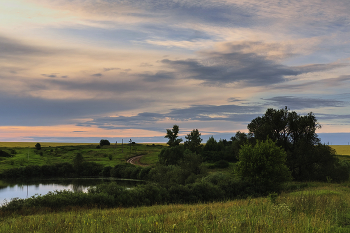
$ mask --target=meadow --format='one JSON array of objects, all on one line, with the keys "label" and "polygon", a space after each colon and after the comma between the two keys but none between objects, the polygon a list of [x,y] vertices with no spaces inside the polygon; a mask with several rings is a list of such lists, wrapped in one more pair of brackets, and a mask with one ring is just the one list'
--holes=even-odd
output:
[{"label": "meadow", "polygon": [[[255,198],[251,197],[233,200],[193,204],[176,204],[145,206],[128,208],[96,208],[96,206],[68,206],[58,209],[52,209],[48,207],[32,207],[12,212],[0,211],[0,232],[140,232],[350,232],[350,183],[346,182],[341,184],[308,182],[293,182],[286,185],[283,192],[279,194],[273,193],[268,196]],[[10,152],[15,149],[14,157],[6,158],[0,158],[0,172],[9,168],[31,165],[41,165],[62,162],[72,162],[74,157],[77,153],[83,154],[86,160],[96,162],[105,166],[113,166],[124,163],[129,158],[133,156],[142,155],[140,163],[153,165],[158,162],[158,154],[165,144],[138,144],[130,145],[125,143],[123,147],[113,145],[96,148],[98,144],[47,144],[41,143],[42,149],[37,151],[34,147],[35,143],[31,143],[29,149],[27,144],[18,143],[11,147],[1,147],[0,150]],[[350,146],[332,146],[336,150],[338,158],[345,159],[350,158]],[[231,174],[233,169],[232,162],[227,169],[209,169],[210,174],[220,172]]]},{"label": "meadow", "polygon": [[100,144],[85,144],[63,143],[40,143],[43,149],[39,150],[35,149],[35,143],[11,143],[8,142],[4,143],[0,143],[0,149],[8,153],[13,155],[13,157],[0,157],[0,173],[8,169],[31,165],[50,165],[56,163],[69,162],[70,164],[77,153],[81,153],[84,157],[85,161],[94,162],[107,166],[111,166],[113,167],[118,164],[125,163],[127,159],[134,156],[143,155],[141,162],[145,164],[154,165],[158,160],[158,155],[160,151],[166,144],[134,144],[114,145],[104,146],[100,148],[96,147]]},{"label": "meadow", "polygon": [[146,207],[105,209],[89,208],[68,208],[60,212],[54,212],[43,209],[40,213],[30,215],[23,215],[19,212],[8,215],[0,212],[0,232],[350,232],[350,198],[348,194],[350,190],[350,184],[309,183],[306,188],[278,195],[271,195],[267,197],[241,199],[224,202],[202,203],[190,205],[179,204],[157,205]]}]

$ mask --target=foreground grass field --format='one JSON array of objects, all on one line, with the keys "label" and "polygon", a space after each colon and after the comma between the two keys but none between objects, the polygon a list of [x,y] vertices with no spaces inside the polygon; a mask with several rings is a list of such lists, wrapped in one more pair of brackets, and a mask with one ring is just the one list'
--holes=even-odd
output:
[{"label": "foreground grass field", "polygon": [[350,184],[336,184],[312,183],[311,187],[289,193],[283,193],[277,197],[255,198],[233,201],[191,205],[168,205],[132,208],[106,209],[76,209],[57,213],[43,212],[39,214],[24,216],[17,213],[7,216],[0,212],[0,232],[350,232],[350,198],[348,194],[350,190]]}]

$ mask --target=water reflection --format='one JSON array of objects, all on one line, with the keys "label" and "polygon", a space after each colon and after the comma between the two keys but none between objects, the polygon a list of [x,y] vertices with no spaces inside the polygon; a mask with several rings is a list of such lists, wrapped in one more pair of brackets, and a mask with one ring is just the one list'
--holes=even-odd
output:
[{"label": "water reflection", "polygon": [[36,195],[44,195],[51,191],[59,190],[68,190],[76,192],[86,192],[89,187],[95,186],[102,183],[111,182],[117,182],[118,184],[127,188],[133,187],[138,184],[143,183],[142,181],[128,180],[124,180],[109,178],[78,178],[74,179],[56,179],[34,180],[25,180],[19,181],[5,180],[0,180],[0,205],[4,204],[6,200],[9,201],[13,198],[27,198]]}]

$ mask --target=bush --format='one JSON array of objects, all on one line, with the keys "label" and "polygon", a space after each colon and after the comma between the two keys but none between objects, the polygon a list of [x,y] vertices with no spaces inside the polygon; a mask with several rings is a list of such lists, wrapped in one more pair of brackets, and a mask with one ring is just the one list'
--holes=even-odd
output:
[{"label": "bush", "polygon": [[228,162],[225,160],[222,160],[215,162],[215,164],[214,164],[216,168],[225,168],[229,167],[229,162]]},{"label": "bush", "polygon": [[109,141],[105,139],[101,139],[100,141],[100,145],[101,147],[105,145],[110,145],[110,142]]},{"label": "bush", "polygon": [[114,167],[111,171],[111,176],[117,178],[130,178],[130,175],[136,167],[135,165],[127,163],[123,164],[119,164]]},{"label": "bush", "polygon": [[106,177],[110,177],[111,176],[111,172],[112,168],[111,166],[108,166],[104,167],[100,174],[101,176]]},{"label": "bush", "polygon": [[153,167],[144,167],[146,168],[142,168],[139,173],[137,178],[141,180],[146,180],[148,179],[148,175],[150,171],[152,168]]},{"label": "bush", "polygon": [[41,150],[41,144],[39,143],[38,142],[35,146],[35,147],[37,150]]},{"label": "bush", "polygon": [[287,181],[291,181],[291,173],[286,165],[286,154],[284,150],[276,145],[270,138],[265,141],[259,142],[254,146],[246,144],[247,145],[243,145],[239,152],[239,157],[240,161],[237,163],[236,170],[238,176],[244,181],[250,182],[256,186],[263,186],[272,191],[279,189],[281,184]]},{"label": "bush", "polygon": [[0,150],[0,157],[12,157],[15,155],[11,154],[10,154],[4,151]]},{"label": "bush", "polygon": [[182,146],[172,146],[174,147],[163,148],[158,156],[159,158],[159,162],[160,164],[168,166],[169,165],[178,165],[183,158],[184,156],[184,147]]},{"label": "bush", "polygon": [[13,155],[17,154],[17,151],[14,149],[10,149],[10,153]]}]

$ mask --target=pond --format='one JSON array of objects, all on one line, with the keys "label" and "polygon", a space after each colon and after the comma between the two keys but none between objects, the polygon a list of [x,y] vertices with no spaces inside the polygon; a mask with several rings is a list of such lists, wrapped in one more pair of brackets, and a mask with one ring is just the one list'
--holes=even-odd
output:
[{"label": "pond", "polygon": [[142,181],[121,179],[105,178],[76,178],[72,179],[47,179],[19,181],[0,180],[0,206],[6,202],[10,201],[13,198],[19,198],[23,199],[28,198],[35,195],[35,194],[44,195],[51,191],[59,190],[68,190],[76,192],[87,192],[88,187],[92,187],[102,183],[111,182],[116,182],[120,185],[129,188],[136,186],[138,184],[142,183]]}]

